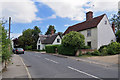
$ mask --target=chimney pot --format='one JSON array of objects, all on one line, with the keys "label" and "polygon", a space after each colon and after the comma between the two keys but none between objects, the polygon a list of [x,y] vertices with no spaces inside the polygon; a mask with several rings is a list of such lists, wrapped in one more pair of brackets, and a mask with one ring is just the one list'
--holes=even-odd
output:
[{"label": "chimney pot", "polygon": [[86,21],[87,21],[93,18],[93,13],[94,12],[90,11],[86,13]]}]

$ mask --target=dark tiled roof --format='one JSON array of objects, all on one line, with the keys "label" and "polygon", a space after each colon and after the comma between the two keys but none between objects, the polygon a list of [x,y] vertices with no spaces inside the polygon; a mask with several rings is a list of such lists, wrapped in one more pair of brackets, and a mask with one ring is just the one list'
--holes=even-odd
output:
[{"label": "dark tiled roof", "polygon": [[70,32],[71,31],[80,31],[91,28],[97,27],[97,26],[101,20],[104,16],[105,14],[102,15],[97,17],[96,17],[88,21],[85,21],[81,23],[79,23],[75,25],[68,27],[68,29],[64,32],[63,36],[64,35]]},{"label": "dark tiled roof", "polygon": [[52,44],[56,38],[59,34],[57,32],[56,34],[50,35],[40,35],[40,39],[42,44]]}]

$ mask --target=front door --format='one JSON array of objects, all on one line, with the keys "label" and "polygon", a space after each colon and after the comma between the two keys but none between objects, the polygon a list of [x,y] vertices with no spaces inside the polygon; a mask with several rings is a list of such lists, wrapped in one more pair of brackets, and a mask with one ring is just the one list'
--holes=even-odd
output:
[{"label": "front door", "polygon": [[40,45],[38,45],[38,49],[40,50]]}]

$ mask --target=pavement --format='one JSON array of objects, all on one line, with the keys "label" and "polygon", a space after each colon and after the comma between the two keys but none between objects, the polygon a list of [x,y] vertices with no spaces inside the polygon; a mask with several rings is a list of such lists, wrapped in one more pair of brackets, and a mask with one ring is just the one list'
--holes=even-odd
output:
[{"label": "pavement", "polygon": [[7,69],[8,70],[4,70],[2,74],[2,78],[28,78],[28,74],[24,64],[22,61],[22,58],[18,55],[14,54],[13,56],[12,54],[11,62],[8,64]]}]

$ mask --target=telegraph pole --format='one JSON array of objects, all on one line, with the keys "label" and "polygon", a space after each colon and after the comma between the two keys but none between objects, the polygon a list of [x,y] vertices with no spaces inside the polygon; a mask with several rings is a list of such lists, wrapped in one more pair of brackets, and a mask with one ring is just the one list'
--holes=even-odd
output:
[{"label": "telegraph pole", "polygon": [[9,38],[10,40],[10,35],[11,23],[11,17],[9,17]]}]

